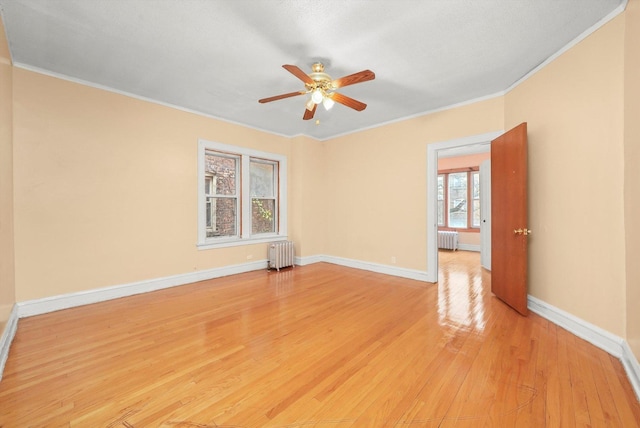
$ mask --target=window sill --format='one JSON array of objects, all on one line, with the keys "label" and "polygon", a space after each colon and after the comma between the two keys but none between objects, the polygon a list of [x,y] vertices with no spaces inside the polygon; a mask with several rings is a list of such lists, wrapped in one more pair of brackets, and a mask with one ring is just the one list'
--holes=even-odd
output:
[{"label": "window sill", "polygon": [[480,228],[459,228],[443,227],[439,226],[437,231],[453,231],[465,233],[480,233]]},{"label": "window sill", "polygon": [[209,241],[197,244],[197,250],[204,250],[231,247],[273,242],[278,241],[282,241],[287,240],[287,236],[279,235],[270,235],[268,236],[262,236],[254,238],[234,239],[227,239],[229,240],[221,239],[216,242]]}]

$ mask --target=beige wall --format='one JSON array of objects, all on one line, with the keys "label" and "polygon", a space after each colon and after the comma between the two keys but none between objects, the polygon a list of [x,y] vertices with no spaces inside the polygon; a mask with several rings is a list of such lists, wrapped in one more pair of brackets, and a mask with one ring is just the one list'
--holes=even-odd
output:
[{"label": "beige wall", "polygon": [[620,15],[548,65],[505,96],[505,125],[508,129],[522,122],[528,122],[529,152],[529,227],[533,232],[530,242],[529,294],[622,337],[625,333],[625,271],[623,121],[624,16]]},{"label": "beige wall", "polygon": [[640,196],[640,50],[637,45],[640,40],[640,0],[630,0],[627,6],[626,19],[625,50],[625,120],[624,137],[625,175],[624,179],[625,191],[626,271],[627,294],[626,298],[627,328],[627,340],[637,359],[640,360],[640,262]]},{"label": "beige wall", "polygon": [[20,301],[104,287],[247,262],[247,258],[262,259],[266,258],[266,244],[200,251],[196,249],[197,225],[197,143],[199,138],[282,154],[290,156],[291,140],[284,138],[20,69],[14,69],[14,108],[15,255],[16,297]]},{"label": "beige wall", "polygon": [[503,98],[495,98],[489,100],[404,121],[346,136],[325,142],[326,154],[328,198],[330,209],[327,215],[327,230],[326,253],[335,256],[387,265],[392,265],[392,257],[396,258],[398,267],[425,271],[427,254],[426,241],[426,167],[427,147],[429,143],[444,141],[503,129]]},{"label": "beige wall", "polygon": [[332,170],[325,165],[325,152],[324,143],[304,137],[297,137],[292,139],[291,154],[291,165],[293,179],[289,180],[295,204],[290,204],[290,214],[293,218],[293,232],[291,236],[296,246],[296,255],[305,257],[325,254],[325,238],[327,210],[326,194],[327,190],[326,184],[327,176]]},{"label": "beige wall", "polygon": [[0,334],[15,301],[14,262],[13,211],[13,146],[12,113],[13,109],[12,82],[13,71],[3,24],[0,19]]},{"label": "beige wall", "polygon": [[491,156],[490,155],[490,151],[485,152],[487,153],[482,153],[462,156],[448,157],[438,158],[438,170],[455,169],[469,167],[478,167],[485,160],[489,160]]},{"label": "beige wall", "polygon": [[466,245],[476,246],[478,251],[480,250],[481,241],[480,232],[459,232],[459,244]]}]

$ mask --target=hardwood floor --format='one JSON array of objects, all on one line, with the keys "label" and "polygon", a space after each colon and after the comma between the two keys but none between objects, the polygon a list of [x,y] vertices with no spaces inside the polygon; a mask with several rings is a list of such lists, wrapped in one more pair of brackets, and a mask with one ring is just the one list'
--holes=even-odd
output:
[{"label": "hardwood floor", "polygon": [[490,294],[490,276],[479,267],[478,253],[441,253],[440,283],[430,284],[322,263],[277,272],[257,271],[38,316],[20,320],[0,387],[0,427],[57,426],[90,427],[307,427],[629,427],[640,426],[640,406],[618,360],[532,313],[525,319]]}]

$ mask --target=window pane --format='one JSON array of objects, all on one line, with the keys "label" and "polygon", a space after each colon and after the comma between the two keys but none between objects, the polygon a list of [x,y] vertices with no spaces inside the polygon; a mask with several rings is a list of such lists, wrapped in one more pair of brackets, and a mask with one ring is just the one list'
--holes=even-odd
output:
[{"label": "window pane", "polygon": [[237,198],[217,198],[211,197],[207,199],[207,237],[232,236],[237,236]]},{"label": "window pane", "polygon": [[[211,193],[218,195],[237,195],[237,184],[236,180],[238,159],[235,157],[222,156],[207,152],[205,155],[205,173],[213,175]],[[205,180],[205,188],[207,184]]]},{"label": "window pane", "polygon": [[[207,198],[206,201],[206,224],[207,230],[212,229],[215,222],[214,217],[215,219],[214,213],[213,202],[214,204],[213,198]],[[207,236],[209,236],[209,233],[207,233]]]},{"label": "window pane", "polygon": [[478,200],[474,200],[473,203],[473,215],[472,219],[473,223],[472,226],[475,227],[480,227],[480,221],[481,223],[480,214],[480,201]]},{"label": "window pane", "polygon": [[252,201],[252,234],[269,233],[275,233],[275,200],[271,199],[257,199],[255,197]]},{"label": "window pane", "polygon": [[448,223],[449,227],[460,228],[467,228],[467,175],[466,171],[461,173],[452,173],[448,175],[449,181],[449,219]]},{"label": "window pane", "polygon": [[276,164],[250,161],[250,193],[252,197],[275,197],[275,192],[274,180],[275,172],[275,165]]},{"label": "window pane", "polygon": [[473,199],[479,199],[480,197],[480,176],[479,172],[474,172],[472,173],[473,187],[473,196],[472,194]]},{"label": "window pane", "polygon": [[480,176],[479,172],[472,172],[473,187],[473,191],[472,195],[473,199],[472,226],[473,227],[480,227]]},{"label": "window pane", "polygon": [[444,186],[444,175],[438,175],[437,180],[437,202],[438,200],[437,222],[438,226],[445,226],[445,220],[444,191],[445,191]]}]

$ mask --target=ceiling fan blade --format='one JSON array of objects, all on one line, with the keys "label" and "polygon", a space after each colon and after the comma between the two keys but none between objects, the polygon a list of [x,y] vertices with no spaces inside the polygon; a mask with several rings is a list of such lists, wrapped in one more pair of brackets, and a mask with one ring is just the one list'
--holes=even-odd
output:
[{"label": "ceiling fan blade", "polygon": [[303,120],[309,120],[313,118],[316,110],[317,108],[317,104],[314,104],[313,108],[311,110],[305,109]]},{"label": "ceiling fan blade", "polygon": [[262,103],[266,103],[282,99],[304,94],[307,92],[303,91],[295,91],[297,92],[293,92],[279,95],[261,99],[257,102]]},{"label": "ceiling fan blade", "polygon": [[283,65],[283,69],[284,68],[304,82],[306,84],[312,85],[314,84],[314,80],[310,77],[302,70],[298,67],[294,65]]},{"label": "ceiling fan blade", "polygon": [[367,106],[366,104],[344,95],[336,92],[327,95],[335,101],[353,109],[360,111],[364,110]]},{"label": "ceiling fan blade", "polygon": [[363,82],[375,79],[375,73],[370,70],[364,70],[359,72],[333,80],[332,85],[335,88],[339,88],[354,84]]}]

